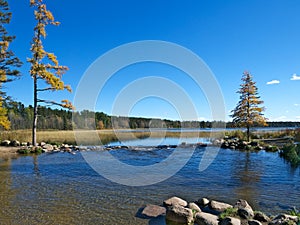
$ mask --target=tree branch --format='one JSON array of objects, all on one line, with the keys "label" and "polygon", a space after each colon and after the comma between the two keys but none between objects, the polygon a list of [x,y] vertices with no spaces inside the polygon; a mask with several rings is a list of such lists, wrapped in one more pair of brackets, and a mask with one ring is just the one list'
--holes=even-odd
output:
[{"label": "tree branch", "polygon": [[37,92],[47,91],[51,90],[55,90],[55,88],[49,87],[50,88],[38,89],[37,88]]}]

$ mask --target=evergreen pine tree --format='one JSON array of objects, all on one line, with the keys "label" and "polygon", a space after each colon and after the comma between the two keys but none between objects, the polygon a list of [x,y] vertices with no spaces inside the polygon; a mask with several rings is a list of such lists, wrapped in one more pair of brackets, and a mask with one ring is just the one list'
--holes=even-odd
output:
[{"label": "evergreen pine tree", "polygon": [[5,83],[13,81],[16,77],[20,76],[20,72],[16,69],[22,65],[21,61],[16,57],[12,50],[9,48],[11,43],[16,37],[9,35],[5,27],[5,26],[9,24],[11,20],[12,14],[9,10],[8,2],[4,0],[0,0],[0,126],[6,129],[10,129],[10,121],[8,120],[7,111],[3,106],[3,102],[7,99],[7,95],[3,89]]},{"label": "evergreen pine tree", "polygon": [[262,112],[266,109],[261,106],[263,102],[258,94],[258,89],[256,86],[256,82],[254,82],[251,74],[246,71],[243,75],[242,79],[242,83],[239,90],[236,92],[240,94],[240,99],[237,105],[233,111],[232,109],[232,115],[233,121],[236,125],[247,128],[247,140],[250,141],[250,128],[255,125],[267,126],[266,121],[266,117],[265,119]]}]

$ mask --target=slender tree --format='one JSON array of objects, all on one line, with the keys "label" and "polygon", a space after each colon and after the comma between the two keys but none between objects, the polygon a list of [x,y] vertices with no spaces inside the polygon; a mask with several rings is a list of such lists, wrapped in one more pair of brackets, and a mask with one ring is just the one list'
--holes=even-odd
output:
[{"label": "slender tree", "polygon": [[5,26],[9,24],[11,20],[12,14],[9,10],[8,2],[4,0],[0,0],[0,126],[6,129],[10,129],[10,121],[8,120],[7,111],[3,106],[3,101],[7,100],[7,96],[3,89],[5,83],[12,81],[20,75],[20,72],[16,69],[22,65],[21,61],[14,55],[13,51],[9,49],[10,44],[16,37],[9,35],[5,27]]},{"label": "slender tree", "polygon": [[236,92],[240,94],[240,99],[237,105],[233,111],[232,109],[232,114],[233,122],[239,126],[247,128],[247,140],[250,141],[250,128],[255,125],[267,126],[266,122],[266,118],[262,115],[265,108],[261,106],[263,102],[258,94],[258,89],[256,86],[256,82],[253,81],[252,76],[249,72],[244,72],[242,79],[242,83],[239,90]]},{"label": "slender tree", "polygon": [[[55,21],[55,20],[52,14],[46,7],[42,0],[30,0],[30,6],[35,8],[34,13],[37,23],[34,29],[34,35],[31,46],[32,58],[28,59],[31,65],[30,73],[33,79],[34,85],[34,91],[33,89],[34,96],[33,105],[34,114],[32,130],[32,143],[35,147],[36,143],[36,134],[38,114],[38,104],[42,103],[50,105],[55,105],[66,108],[73,109],[73,105],[67,100],[62,100],[59,104],[59,102],[52,100],[47,100],[38,98],[38,93],[48,91],[67,90],[71,93],[71,88],[69,85],[65,85],[62,79],[62,75],[69,69],[65,66],[60,66],[57,57],[52,53],[45,52],[42,41],[46,38],[46,29],[45,29],[47,25],[59,25],[59,22]],[[40,81],[43,81],[43,84],[40,88],[39,85]]]}]

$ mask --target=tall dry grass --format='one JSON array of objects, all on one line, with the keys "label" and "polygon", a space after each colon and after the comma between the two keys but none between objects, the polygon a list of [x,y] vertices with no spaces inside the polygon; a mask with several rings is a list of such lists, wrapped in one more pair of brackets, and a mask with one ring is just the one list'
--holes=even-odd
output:
[{"label": "tall dry grass", "polygon": [[[127,132],[123,130],[97,130],[96,133],[101,141],[102,144],[106,144],[110,142],[121,140],[123,141],[127,140],[148,138],[175,137],[182,137],[186,138],[199,137],[221,137],[225,136],[221,133],[199,132],[167,132],[159,130],[157,131],[142,131],[134,130],[134,132]],[[76,140],[74,131],[70,130],[69,131],[53,130],[46,131],[37,131],[37,142],[45,142],[49,143],[58,144],[64,143],[76,145]],[[15,131],[4,131],[0,132],[0,140],[17,140],[21,142],[31,142],[31,130],[19,130]],[[79,132],[81,144],[92,145],[99,143],[94,137],[95,131],[76,131]]]}]

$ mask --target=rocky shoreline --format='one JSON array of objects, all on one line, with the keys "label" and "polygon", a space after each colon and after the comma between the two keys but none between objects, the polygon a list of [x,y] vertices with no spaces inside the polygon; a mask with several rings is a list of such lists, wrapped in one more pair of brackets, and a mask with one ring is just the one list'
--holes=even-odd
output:
[{"label": "rocky shoreline", "polygon": [[[181,148],[186,148],[190,147],[195,148],[215,147],[219,147],[223,149],[227,149],[243,151],[258,151],[263,150],[273,152],[278,152],[283,145],[289,143],[293,142],[292,138],[288,137],[274,140],[275,139],[261,140],[260,142],[256,141],[252,141],[248,142],[241,140],[235,137],[225,137],[221,139],[216,139],[209,143],[192,143],[194,144],[184,142],[178,145],[169,145],[147,146],[147,150],[156,149],[167,149],[180,147]],[[14,148],[10,151],[14,151],[14,153],[27,154],[33,153],[54,152],[68,152],[73,154],[77,151],[94,150],[108,150],[127,149],[139,150],[144,149],[136,146],[125,146],[121,145],[113,146],[95,146],[91,147],[81,146],[76,146],[65,144],[51,144],[44,142],[39,143],[37,146],[33,146],[29,143],[25,142],[20,142],[16,140],[3,140],[0,146]],[[0,151],[5,152],[4,148]]]},{"label": "rocky shoreline", "polygon": [[174,197],[164,200],[162,206],[156,205],[148,205],[141,210],[141,218],[149,219],[161,217],[165,217],[166,224],[171,225],[171,224],[186,225],[300,225],[300,213],[295,209],[292,210],[295,215],[292,215],[285,213],[273,216],[268,216],[264,213],[259,211],[254,211],[247,201],[240,199],[233,205],[226,203],[208,199],[206,198],[202,198],[194,202],[188,202],[178,197]]}]

